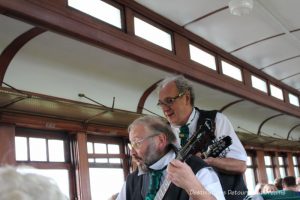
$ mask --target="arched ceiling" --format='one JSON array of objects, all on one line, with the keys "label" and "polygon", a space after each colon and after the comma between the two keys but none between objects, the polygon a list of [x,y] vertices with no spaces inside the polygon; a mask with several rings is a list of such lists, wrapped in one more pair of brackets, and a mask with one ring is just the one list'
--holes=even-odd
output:
[{"label": "arched ceiling", "polygon": [[[164,115],[156,105],[157,99],[157,94],[155,90],[151,91],[151,86],[171,73],[134,60],[47,30],[28,41],[13,57],[5,73],[3,88],[0,94],[0,105],[3,110],[19,111],[86,121],[106,120],[110,124],[115,120],[124,126],[137,115],[138,104],[145,93],[149,93],[145,100],[143,114]],[[262,8],[263,4],[259,1],[254,5],[261,10],[256,10],[249,16],[237,18],[228,14],[227,1],[206,0],[192,0],[187,5],[185,1],[175,0],[171,2],[154,0],[150,1],[136,0],[141,4],[195,33],[235,56],[251,64],[279,80],[299,90],[300,76],[295,75],[300,72],[300,58],[294,56],[299,54],[299,45],[291,42],[290,35],[284,35],[264,40],[262,39],[283,33],[282,27]],[[241,134],[242,139],[245,144],[249,138],[245,133],[255,137],[260,129],[261,135],[270,138],[300,141],[300,119],[260,105],[225,92],[211,88],[194,81],[196,100],[195,104],[202,109],[221,109],[225,108],[223,112],[228,116],[237,132]],[[0,15],[0,51],[2,52],[18,37],[35,27],[27,23],[4,15]],[[300,28],[299,22],[293,18],[294,4],[298,5],[299,1],[289,1],[282,8],[290,9],[291,13],[279,10],[284,18],[291,23],[285,25],[290,31]],[[106,109],[98,110],[97,104],[86,98],[78,96],[79,92],[109,108],[113,107],[120,112],[118,116]],[[43,95],[40,97],[31,99],[16,90],[26,91]],[[264,2],[278,8],[282,3],[277,0]],[[7,93],[5,89],[9,85],[15,88],[11,93]],[[283,62],[279,61],[293,56],[294,58]],[[280,115],[269,120],[265,120],[275,115]],[[52,97],[60,99],[52,102]],[[125,121],[126,112],[129,117]],[[259,143],[260,139],[254,139]],[[289,76],[294,77],[284,79]],[[259,144],[264,144],[264,140]]]}]

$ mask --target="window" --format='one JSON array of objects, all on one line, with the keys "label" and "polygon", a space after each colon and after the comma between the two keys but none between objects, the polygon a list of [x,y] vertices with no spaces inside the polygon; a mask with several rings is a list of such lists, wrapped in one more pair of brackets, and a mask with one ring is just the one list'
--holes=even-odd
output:
[{"label": "window", "polygon": [[208,53],[195,46],[191,44],[189,44],[190,57],[191,59],[192,60],[205,66],[214,70],[216,70],[216,66],[215,57]]},{"label": "window", "polygon": [[171,34],[168,33],[136,17],[134,17],[134,29],[135,35],[140,37],[153,43],[157,45],[172,51],[172,43]]},{"label": "window", "polygon": [[[125,158],[123,149],[124,149],[122,141],[120,138],[106,138],[94,136],[88,136],[88,141],[87,146],[89,166],[90,179],[91,193],[93,200],[98,199],[107,199],[114,194],[120,191],[124,182],[124,168],[126,168],[125,161],[124,163]],[[108,180],[114,180],[112,181],[106,181]]]},{"label": "window", "polygon": [[266,93],[268,92],[267,87],[266,81],[263,80],[253,75],[251,75],[251,77],[252,87],[253,87],[261,91]]},{"label": "window", "polygon": [[121,10],[103,1],[99,0],[68,0],[68,4],[69,6],[81,11],[94,17],[112,25],[116,27],[121,29],[122,28],[121,17]]},{"label": "window", "polygon": [[33,168],[22,167],[18,170],[25,173],[34,173],[43,175],[49,177],[55,181],[64,194],[68,197],[70,197],[70,178],[69,180],[71,166],[70,159],[67,155],[70,155],[66,149],[70,149],[67,147],[68,141],[67,136],[62,132],[57,132],[37,130],[21,128],[16,128],[15,145],[15,152],[16,160],[18,165],[25,165]]},{"label": "window", "polygon": [[270,156],[264,156],[265,165],[266,167],[266,171],[268,180],[269,181],[267,182],[272,184],[274,181],[274,166],[272,161],[272,157]]},{"label": "window", "polygon": [[224,74],[239,81],[243,81],[242,76],[241,69],[234,66],[224,61],[221,62],[222,68],[222,70],[223,74]]},{"label": "window", "polygon": [[281,178],[287,177],[286,176],[286,170],[287,166],[285,161],[285,157],[281,156],[278,157],[279,170]]},{"label": "window", "polygon": [[289,103],[298,107],[299,107],[299,98],[297,96],[290,93],[288,95],[289,99]]},{"label": "window", "polygon": [[294,167],[295,177],[300,177],[299,172],[299,160],[297,156],[293,156],[292,159],[293,159],[293,163]]},{"label": "window", "polygon": [[270,84],[270,91],[272,96],[277,98],[281,100],[283,100],[283,93],[282,89],[274,85]]},{"label": "window", "polygon": [[247,160],[246,165],[247,163],[247,168],[245,174],[245,178],[248,190],[248,193],[249,195],[254,194],[255,184],[256,186],[255,171],[255,167],[253,161],[253,157],[251,156],[247,156]]},{"label": "window", "polygon": [[15,142],[16,160],[19,161],[31,161],[52,162],[65,162],[64,145],[64,141],[60,139],[50,139],[34,137],[26,137],[16,136],[15,138]]}]

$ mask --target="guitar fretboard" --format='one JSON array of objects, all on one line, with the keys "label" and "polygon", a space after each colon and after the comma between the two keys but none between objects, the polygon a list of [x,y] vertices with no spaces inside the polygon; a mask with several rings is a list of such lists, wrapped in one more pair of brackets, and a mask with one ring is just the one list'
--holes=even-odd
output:
[{"label": "guitar fretboard", "polygon": [[165,178],[161,186],[160,187],[160,188],[155,197],[154,200],[162,200],[171,183],[171,181],[170,181],[166,178]]}]

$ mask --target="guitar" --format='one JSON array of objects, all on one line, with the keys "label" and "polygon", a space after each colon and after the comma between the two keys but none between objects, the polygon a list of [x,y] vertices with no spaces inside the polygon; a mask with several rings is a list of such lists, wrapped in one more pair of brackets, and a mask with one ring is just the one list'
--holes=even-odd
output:
[{"label": "guitar", "polygon": [[[203,148],[207,143],[209,138],[207,133],[213,131],[213,124],[211,120],[207,119],[204,124],[199,127],[200,131],[198,131],[191,136],[187,142],[177,153],[176,159],[183,161],[187,159],[189,155],[194,154],[200,151],[202,154],[203,158],[212,157],[217,157],[226,149],[232,144],[232,140],[230,136],[227,136],[215,142],[209,146],[205,152],[203,152]],[[155,200],[162,200],[165,194],[171,183],[172,182],[166,179],[165,179],[162,184],[154,199]]]}]

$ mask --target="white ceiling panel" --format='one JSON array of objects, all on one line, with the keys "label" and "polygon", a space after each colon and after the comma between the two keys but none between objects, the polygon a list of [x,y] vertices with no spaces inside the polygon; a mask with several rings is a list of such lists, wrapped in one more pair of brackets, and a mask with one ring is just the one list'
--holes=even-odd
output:
[{"label": "white ceiling panel", "polygon": [[299,22],[300,14],[299,10],[300,6],[300,1],[298,0],[259,0],[259,2],[263,5],[283,24],[289,31],[297,29],[300,27],[300,20]]},{"label": "white ceiling panel", "polygon": [[192,32],[199,35],[214,44],[225,50],[230,52],[241,47],[265,38],[267,37],[282,33],[282,29],[277,26],[270,17],[257,9],[253,10],[253,12],[249,15],[240,17],[231,15],[228,9],[219,12],[214,14],[194,23],[188,25],[186,28]]},{"label": "white ceiling panel", "polygon": [[233,53],[233,55],[249,63],[259,69],[272,64],[283,60],[300,54],[300,49],[299,49],[297,44],[296,44],[291,40],[289,36],[284,35],[282,36],[281,36],[270,39],[251,45]]},{"label": "white ceiling panel", "polygon": [[152,1],[146,0],[135,0],[135,1],[167,18],[181,26],[182,26],[196,19],[214,11],[228,5],[228,0],[189,0],[187,5],[187,0],[150,0]]},{"label": "white ceiling panel", "polygon": [[299,57],[293,58],[293,59],[282,62],[279,63],[263,69],[263,71],[269,74],[274,77],[276,77],[280,80],[285,79],[295,74],[299,73],[299,71],[300,65],[299,67],[300,59],[300,55]]},{"label": "white ceiling panel", "polygon": [[259,126],[263,121],[271,116],[275,115],[280,114],[279,112],[269,109],[248,101],[243,101],[233,105],[224,111],[224,114],[228,115],[235,129],[236,130],[242,132],[247,132],[255,134],[257,134]]},{"label": "white ceiling panel", "polygon": [[284,83],[298,90],[300,90],[300,81],[299,83],[300,78],[300,74],[296,74],[296,75],[287,79],[283,80]]}]

